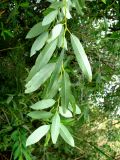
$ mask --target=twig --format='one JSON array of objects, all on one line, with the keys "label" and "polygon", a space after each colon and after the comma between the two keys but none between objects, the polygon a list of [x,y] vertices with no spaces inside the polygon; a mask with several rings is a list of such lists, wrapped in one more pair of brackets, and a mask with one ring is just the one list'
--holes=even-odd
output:
[{"label": "twig", "polygon": [[18,46],[20,47],[12,47],[14,48],[11,47],[3,49],[0,50],[0,52],[2,52],[8,50],[16,49],[17,48],[21,48],[23,46]]}]

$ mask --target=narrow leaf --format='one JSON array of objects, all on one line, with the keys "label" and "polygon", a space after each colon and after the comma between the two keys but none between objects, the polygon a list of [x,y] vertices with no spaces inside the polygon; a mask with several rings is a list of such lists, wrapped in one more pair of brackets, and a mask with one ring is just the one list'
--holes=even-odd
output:
[{"label": "narrow leaf", "polygon": [[56,113],[52,119],[51,132],[51,136],[53,144],[55,144],[58,138],[60,129],[60,118],[58,113]]},{"label": "narrow leaf", "polygon": [[28,138],[26,142],[26,146],[28,146],[38,142],[44,135],[46,135],[50,128],[50,125],[44,125],[40,127],[35,130]]},{"label": "narrow leaf", "polygon": [[49,26],[50,25],[47,25],[43,27],[41,22],[40,22],[36,24],[30,29],[30,30],[27,35],[26,38],[33,38],[39,35],[43,32],[47,30]]},{"label": "narrow leaf", "polygon": [[50,90],[48,90],[45,97],[48,98],[53,98],[57,93],[60,87],[61,79],[55,79],[55,80]]},{"label": "narrow leaf", "polygon": [[52,114],[52,113],[44,111],[33,111],[27,114],[27,115],[32,118],[35,119],[47,119],[51,118]]},{"label": "narrow leaf", "polygon": [[57,38],[60,34],[62,30],[62,24],[57,24],[57,26],[56,24],[52,30],[50,39],[47,41],[48,43],[52,41]]},{"label": "narrow leaf", "polygon": [[54,52],[56,48],[57,44],[57,40],[53,41],[45,46],[44,48],[37,58],[36,61],[35,65],[34,65],[30,71],[30,72],[26,80],[28,82],[36,73],[40,71],[40,69],[48,63]]},{"label": "narrow leaf", "polygon": [[74,52],[79,65],[84,75],[87,77],[90,82],[91,82],[92,78],[92,74],[91,67],[89,63],[88,59],[86,55],[83,47],[82,46],[82,45],[79,40],[75,35],[71,35],[71,41]]},{"label": "narrow leaf", "polygon": [[73,147],[76,146],[74,144],[74,140],[72,136],[66,127],[62,124],[61,123],[60,129],[60,133],[61,137],[65,140],[64,141]]},{"label": "narrow leaf", "polygon": [[56,79],[57,79],[60,72],[63,60],[64,56],[64,50],[62,50],[59,58],[55,66],[55,68],[51,76],[50,82],[48,86],[47,92],[50,91],[53,84]]},{"label": "narrow leaf", "polygon": [[32,56],[37,52],[35,51],[39,51],[44,45],[48,37],[48,32],[45,32],[41,34],[35,41],[32,46],[30,56]]},{"label": "narrow leaf", "polygon": [[63,107],[63,111],[65,114],[67,107],[68,109],[69,99],[70,87],[70,83],[69,76],[64,70],[63,78],[62,76],[61,89],[61,93],[60,91],[61,95],[61,106]]},{"label": "narrow leaf", "polygon": [[45,16],[42,22],[43,27],[44,26],[49,24],[54,21],[57,16],[58,12],[57,10],[51,12],[46,16]]},{"label": "narrow leaf", "polygon": [[80,5],[79,0],[75,0],[75,5],[78,15],[79,13],[82,17],[83,15],[82,6]]},{"label": "narrow leaf", "polygon": [[55,65],[54,63],[49,63],[51,64],[48,64],[44,67],[38,72],[34,75],[32,79],[27,83],[25,87],[26,87],[25,93],[30,93],[38,89],[50,76],[54,69]]},{"label": "narrow leaf", "polygon": [[51,99],[46,99],[39,101],[31,106],[29,107],[36,110],[40,110],[48,108],[54,105],[55,104],[55,100]]}]

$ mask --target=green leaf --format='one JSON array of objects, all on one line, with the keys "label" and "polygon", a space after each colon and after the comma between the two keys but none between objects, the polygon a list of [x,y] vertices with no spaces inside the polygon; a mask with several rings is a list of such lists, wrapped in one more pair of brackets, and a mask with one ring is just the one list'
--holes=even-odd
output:
[{"label": "green leaf", "polygon": [[29,107],[36,110],[40,110],[48,108],[54,105],[55,104],[55,100],[51,99],[46,99],[39,101],[31,106]]},{"label": "green leaf", "polygon": [[79,0],[75,0],[75,5],[78,15],[79,13],[82,17],[83,15],[82,6],[80,5]]},{"label": "green leaf", "polygon": [[23,160],[22,154],[21,156],[20,154],[18,158],[17,156],[18,160]]},{"label": "green leaf", "polygon": [[50,8],[57,9],[62,7],[63,6],[63,2],[56,1],[58,2],[53,2],[50,6]]},{"label": "green leaf", "polygon": [[64,40],[62,41],[64,41],[64,45],[63,48],[67,50],[68,50],[67,45],[67,41],[65,37],[64,36]]},{"label": "green leaf", "polygon": [[102,0],[102,2],[106,4],[106,0]]},{"label": "green leaf", "polygon": [[69,118],[73,117],[71,111],[67,109],[66,110],[65,114],[63,111],[63,107],[59,107],[59,113],[64,117]]},{"label": "green leaf", "polygon": [[58,44],[57,44],[59,48],[65,48],[63,49],[67,50],[67,41],[64,34],[64,28],[62,26],[62,30],[58,38]]},{"label": "green leaf", "polygon": [[68,19],[72,18],[72,16],[71,15],[68,7],[66,8],[67,7],[63,7],[62,9],[64,16]]},{"label": "green leaf", "polygon": [[24,155],[24,156],[26,159],[27,160],[32,160],[31,155],[30,156],[29,152],[26,152],[28,151],[23,149],[22,151]]},{"label": "green leaf", "polygon": [[47,119],[51,118],[52,114],[52,113],[44,111],[33,111],[27,114],[27,115],[32,118],[35,119]]},{"label": "green leaf", "polygon": [[39,35],[43,32],[47,30],[49,26],[50,25],[47,25],[43,27],[41,22],[40,22],[36,24],[31,28],[26,37],[26,38],[30,39],[28,38],[33,38]]},{"label": "green leaf", "polygon": [[30,71],[30,72],[26,80],[28,82],[39,70],[40,72],[40,69],[48,63],[54,52],[56,48],[57,44],[57,39],[54,41],[53,41],[50,43],[46,45],[37,58],[36,61],[35,65],[34,65]]},{"label": "green leaf", "polygon": [[41,34],[34,42],[32,46],[30,56],[33,56],[36,52],[37,51],[38,51],[43,47],[45,43],[48,38],[48,32],[45,32]]},{"label": "green leaf", "polygon": [[46,16],[45,16],[42,22],[43,27],[44,26],[49,24],[54,21],[57,16],[58,12],[58,10],[56,10],[51,12]]},{"label": "green leaf", "polygon": [[59,90],[60,86],[61,79],[56,79],[53,84],[50,90],[47,91],[49,92],[47,92],[45,97],[48,98],[52,98],[56,95],[58,90]]},{"label": "green leaf", "polygon": [[64,25],[61,24],[57,24],[57,26],[56,24],[52,30],[50,39],[48,39],[47,43],[48,41],[48,43],[52,41],[57,38],[60,34],[62,30],[62,26]]},{"label": "green leaf", "polygon": [[38,89],[50,76],[54,69],[55,65],[54,63],[49,63],[51,64],[48,64],[44,67],[38,72],[34,75],[32,79],[25,85],[26,88],[25,93],[30,93]]},{"label": "green leaf", "polygon": [[64,38],[64,33],[65,31],[63,26],[62,29],[62,30],[58,38],[58,44],[57,44],[59,48],[63,46],[64,44],[64,40],[63,42]]},{"label": "green leaf", "polygon": [[56,113],[52,119],[51,132],[51,136],[53,144],[55,144],[57,141],[59,135],[60,127],[60,118],[58,113],[56,111]]},{"label": "green leaf", "polygon": [[[48,84],[47,92],[49,92],[50,91],[53,84],[56,79],[58,78],[61,68],[64,56],[64,50],[62,50],[59,58],[55,66],[55,68],[51,76],[49,86]],[[57,81],[58,81],[58,80],[57,79]]]},{"label": "green leaf", "polygon": [[75,35],[71,35],[71,41],[74,52],[79,65],[84,75],[87,77],[90,82],[91,82],[92,78],[92,74],[91,67],[89,63],[88,59],[86,55],[83,47],[82,46],[82,45],[79,40]]},{"label": "green leaf", "polygon": [[[75,104],[75,110],[75,114],[81,114],[81,111],[79,107],[77,107],[79,106]],[[74,112],[73,108],[72,107],[70,103],[68,108],[73,112]]]},{"label": "green leaf", "polygon": [[22,2],[24,3],[20,3],[20,6],[24,8],[30,7],[28,6],[30,5],[29,2]]},{"label": "green leaf", "polygon": [[19,147],[15,150],[14,155],[14,159],[16,159],[20,156],[21,152],[21,148]]},{"label": "green leaf", "polygon": [[60,95],[61,93],[61,106],[63,107],[63,111],[65,114],[67,107],[68,109],[69,99],[70,89],[70,85],[69,74],[68,76],[67,71],[66,73],[65,70],[62,78],[61,87]]},{"label": "green leaf", "polygon": [[81,7],[82,8],[86,8],[85,5],[85,0],[78,0]]},{"label": "green leaf", "polygon": [[62,124],[61,123],[60,129],[60,133],[61,137],[65,140],[64,141],[73,147],[75,146],[73,137],[72,136],[66,127]]},{"label": "green leaf", "polygon": [[27,138],[26,145],[27,146],[31,145],[38,142],[44,135],[46,135],[50,128],[50,125],[44,125],[38,128]]},{"label": "green leaf", "polygon": [[77,114],[75,113],[76,111],[76,103],[75,98],[72,94],[71,92],[70,97],[70,102],[68,108],[70,109],[69,106],[71,105],[72,110],[71,111],[74,113],[72,114]]},{"label": "green leaf", "polygon": [[44,142],[44,147],[47,147],[50,140],[50,132],[48,132],[46,136],[45,143]]}]

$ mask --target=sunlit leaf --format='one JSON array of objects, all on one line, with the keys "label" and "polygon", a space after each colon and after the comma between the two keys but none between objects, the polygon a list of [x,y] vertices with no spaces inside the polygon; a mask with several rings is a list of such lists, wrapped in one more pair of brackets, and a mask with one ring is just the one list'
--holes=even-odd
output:
[{"label": "sunlit leaf", "polygon": [[28,82],[36,73],[40,71],[40,69],[48,63],[54,52],[56,48],[57,44],[57,39],[54,41],[53,41],[45,46],[41,52],[38,56],[36,60],[36,63],[35,64],[30,71],[30,72],[26,80]]},{"label": "sunlit leaf", "polygon": [[40,101],[39,101],[31,106],[29,107],[36,110],[40,110],[48,108],[54,105],[55,104],[55,100],[51,99],[44,99]]},{"label": "sunlit leaf", "polygon": [[26,145],[27,146],[31,145],[38,142],[44,135],[46,135],[50,128],[50,125],[44,125],[38,128],[27,138]]},{"label": "sunlit leaf", "polygon": [[58,138],[60,129],[60,118],[58,113],[56,111],[56,113],[52,119],[51,132],[51,136],[53,144],[55,144]]},{"label": "sunlit leaf", "polygon": [[68,76],[67,71],[66,73],[65,70],[62,78],[61,87],[60,95],[61,93],[61,106],[63,107],[63,111],[65,114],[67,107],[68,109],[69,99],[70,89],[70,85],[69,74]]},{"label": "sunlit leaf", "polygon": [[30,56],[32,56],[37,52],[35,51],[39,51],[44,45],[48,37],[48,32],[45,32],[41,34],[35,41],[32,46]]},{"label": "sunlit leaf", "polygon": [[68,8],[69,7],[65,8],[67,7],[63,7],[62,10],[64,14],[64,17],[65,15],[67,19],[73,18],[72,17]]},{"label": "sunlit leaf", "polygon": [[28,82],[25,86],[26,88],[25,93],[29,93],[33,92],[39,88],[50,76],[54,69],[55,65],[54,63],[49,63],[51,64],[48,64],[44,67],[38,72],[34,75],[32,79],[29,81]]},{"label": "sunlit leaf", "polygon": [[30,30],[27,35],[26,38],[33,38],[39,35],[43,32],[47,30],[49,26],[50,25],[47,25],[43,27],[41,22],[40,22],[36,24],[30,29]]},{"label": "sunlit leaf", "polygon": [[71,41],[74,52],[79,65],[83,73],[88,79],[90,82],[92,79],[92,73],[90,64],[86,55],[83,47],[79,40],[75,35],[71,35]]},{"label": "sunlit leaf", "polygon": [[65,140],[64,141],[73,147],[75,146],[73,137],[72,136],[66,127],[62,124],[61,123],[60,129],[60,133],[61,137]]},{"label": "sunlit leaf", "polygon": [[[51,76],[49,86],[48,84],[47,92],[49,92],[50,91],[53,84],[56,79],[57,79],[61,69],[62,64],[64,56],[64,50],[62,50],[59,58],[57,62],[56,63],[55,68]],[[57,81],[58,81],[59,80],[57,80]]]},{"label": "sunlit leaf", "polygon": [[33,111],[27,114],[27,115],[32,118],[35,119],[47,119],[51,118],[52,114],[51,112],[41,111]]},{"label": "sunlit leaf", "polygon": [[46,16],[45,16],[42,22],[43,27],[44,26],[49,24],[54,21],[57,16],[58,12],[57,10],[51,12]]},{"label": "sunlit leaf", "polygon": [[47,92],[45,97],[48,98],[53,98],[57,93],[60,87],[61,79],[56,79],[53,84],[50,90],[48,91]]},{"label": "sunlit leaf", "polygon": [[48,42],[47,40],[48,43],[52,41],[57,38],[60,34],[62,30],[62,24],[59,24],[55,25],[51,32],[51,36],[49,40],[48,38]]}]

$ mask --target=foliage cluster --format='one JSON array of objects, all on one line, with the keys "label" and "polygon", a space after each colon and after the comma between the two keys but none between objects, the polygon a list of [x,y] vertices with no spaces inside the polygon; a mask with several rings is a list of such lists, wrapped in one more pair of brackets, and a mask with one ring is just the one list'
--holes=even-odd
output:
[{"label": "foliage cluster", "polygon": [[[120,66],[119,62],[120,58],[119,54],[120,50],[120,25],[119,1],[91,1],[77,0],[73,1],[68,0],[58,1],[53,0],[43,1],[32,1],[15,0],[11,2],[4,0],[0,1],[0,16],[1,22],[0,30],[1,34],[0,41],[0,75],[1,79],[0,84],[1,89],[0,94],[0,110],[1,128],[0,135],[1,143],[0,148],[1,150],[0,159],[24,159],[28,160],[33,159],[46,159],[50,160],[65,159],[88,159],[92,160],[101,159],[119,159],[120,146],[119,119],[118,113],[120,105],[119,94],[120,87],[119,70]],[[75,148],[72,148],[62,141],[61,137],[69,144]],[[26,145],[26,139],[28,145],[38,142],[38,143],[27,148]],[[24,85],[26,88],[25,92],[30,94],[24,94]],[[34,38],[27,41],[25,38]],[[25,80],[29,71],[28,79]],[[41,139],[45,134],[46,138]],[[30,52],[31,60],[29,57],[29,50]],[[30,112],[30,108],[35,110]],[[28,139],[26,138],[31,134]],[[34,27],[30,30],[33,25]],[[38,37],[34,39],[37,35]],[[41,50],[39,55],[39,50]]]}]

